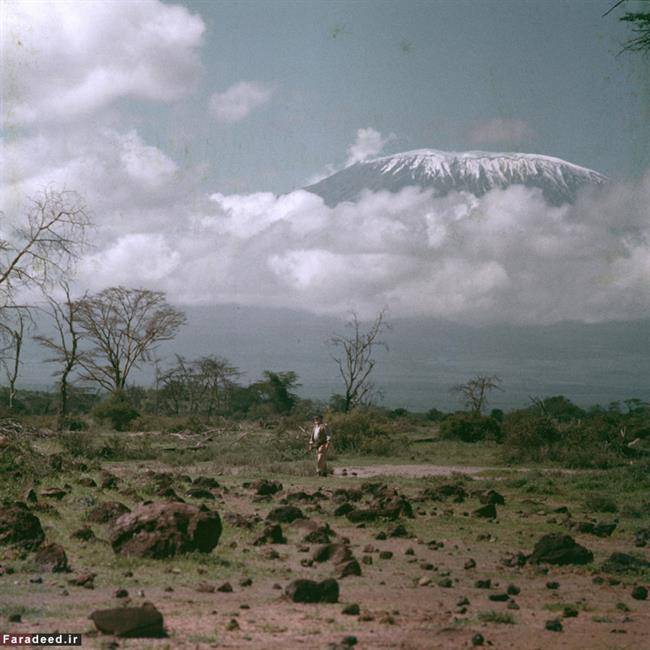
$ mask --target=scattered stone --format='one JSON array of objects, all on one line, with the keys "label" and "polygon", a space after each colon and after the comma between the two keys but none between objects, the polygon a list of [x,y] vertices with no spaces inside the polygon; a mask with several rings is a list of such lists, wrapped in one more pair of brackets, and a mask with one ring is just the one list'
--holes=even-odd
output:
[{"label": "scattered stone", "polygon": [[330,543],[317,547],[312,554],[312,561],[320,563],[328,561],[332,561],[336,564],[340,564],[348,561],[354,559],[349,546],[342,544]]},{"label": "scattered stone", "polygon": [[248,577],[241,579],[239,582],[239,586],[244,587],[248,587],[252,585],[253,583],[252,579],[249,577]]},{"label": "scattered stone", "polygon": [[21,502],[16,502],[12,505],[6,506],[0,506],[0,546],[5,545],[16,545],[28,550],[32,550],[41,545],[45,537],[40,521],[35,515],[31,513],[25,504]]},{"label": "scattered stone", "polygon": [[473,646],[483,646],[485,641],[485,640],[482,634],[478,633],[477,633],[472,636],[471,642]]},{"label": "scattered stone", "polygon": [[538,540],[530,557],[528,558],[531,563],[545,563],[557,565],[578,564],[587,564],[593,560],[593,554],[591,551],[577,543],[571,536],[561,534],[553,533],[545,535]]},{"label": "scattered stone", "polygon": [[285,593],[292,602],[313,603],[321,602],[326,603],[337,603],[339,595],[339,586],[337,581],[333,579],[327,579],[320,582],[304,579],[293,580],[286,588]]},{"label": "scattered stone", "polygon": [[232,618],[231,618],[226,625],[226,630],[229,631],[236,631],[240,629],[240,626],[236,619]]},{"label": "scattered stone", "polygon": [[119,589],[118,588],[114,594],[114,597],[119,599],[126,598],[130,595],[129,594],[127,590],[122,588]]},{"label": "scattered stone", "polygon": [[379,558],[383,560],[393,559],[393,551],[384,550],[379,552]]},{"label": "scattered stone", "polygon": [[359,615],[360,611],[360,606],[356,603],[352,603],[343,607],[342,612],[342,614],[347,615]]},{"label": "scattered stone", "polygon": [[127,506],[120,502],[114,501],[107,501],[100,504],[87,513],[86,518],[90,522],[103,524],[112,523],[124,514],[131,512]]},{"label": "scattered stone", "polygon": [[215,591],[215,586],[206,582],[200,582],[196,589],[197,592],[202,593],[214,593]]},{"label": "scattered stone", "polygon": [[304,519],[305,517],[299,507],[287,505],[289,506],[280,506],[271,510],[267,516],[267,520],[282,523],[290,523],[297,519]]},{"label": "scattered stone", "polygon": [[508,585],[507,590],[506,589],[508,595],[519,595],[521,591],[519,587],[513,584],[509,584],[511,585]]},{"label": "scattered stone", "polygon": [[555,590],[559,589],[560,585],[558,582],[554,581],[550,581],[546,583],[546,588],[550,590]]},{"label": "scattered stone", "polygon": [[577,532],[585,534],[591,534],[600,537],[609,537],[617,527],[618,523],[614,522],[604,523],[606,522],[575,521],[571,519],[567,519],[565,524],[568,528],[577,530]]},{"label": "scattered stone", "polygon": [[64,572],[69,571],[68,560],[64,549],[60,544],[54,543],[49,543],[40,547],[35,556],[34,561],[39,567],[41,571],[55,572]]},{"label": "scattered stone", "polygon": [[650,567],[650,563],[641,557],[619,552],[615,552],[603,563],[602,568],[603,571],[614,573],[620,573],[635,572]]},{"label": "scattered stone", "polygon": [[398,525],[389,530],[387,534],[388,538],[408,538],[413,537],[407,530],[403,524],[398,524]]},{"label": "scattered stone", "polygon": [[208,489],[201,487],[192,487],[187,490],[186,495],[191,498],[207,500],[215,500],[215,495]]},{"label": "scattered stone", "polygon": [[476,567],[476,562],[475,560],[470,558],[464,564],[464,568],[468,570]]},{"label": "scattered stone", "polygon": [[564,618],[577,617],[579,613],[577,609],[574,606],[568,605],[563,608],[563,614]]},{"label": "scattered stone", "polygon": [[545,629],[550,631],[557,632],[563,632],[563,626],[560,619],[552,619],[545,622]]},{"label": "scattered stone", "polygon": [[362,572],[359,562],[355,559],[353,559],[342,563],[337,566],[337,576],[339,579],[350,576],[361,576]]},{"label": "scattered stone", "polygon": [[78,480],[78,484],[84,487],[97,487],[97,483],[96,482],[92,477],[89,477],[85,476],[87,477],[82,477]]},{"label": "scattered stone", "polygon": [[34,504],[37,503],[37,495],[34,489],[30,488],[25,491],[23,498],[25,502]]},{"label": "scattered stone", "polygon": [[444,588],[451,588],[453,585],[453,580],[449,578],[444,578],[437,583],[439,587]]},{"label": "scattered stone", "polygon": [[67,581],[70,585],[82,587],[89,589],[94,589],[94,579],[97,574],[88,572],[90,573],[83,573],[71,578]]},{"label": "scattered stone", "polygon": [[266,525],[261,535],[257,537],[253,543],[256,546],[267,544],[286,544],[287,541],[279,524]]},{"label": "scattered stone", "polygon": [[233,589],[232,585],[228,582],[225,582],[217,588],[217,591],[223,593],[232,593]]},{"label": "scattered stone", "polygon": [[22,622],[22,618],[21,614],[17,613],[14,613],[8,616],[8,618],[9,622],[14,623],[20,623]]},{"label": "scattered stone", "polygon": [[362,612],[358,618],[358,621],[363,622],[369,622],[374,621],[374,617],[368,610]]},{"label": "scattered stone", "polygon": [[262,520],[258,515],[245,516],[241,514],[232,512],[229,512],[224,515],[224,520],[231,525],[241,528],[251,529]]},{"label": "scattered stone", "polygon": [[605,581],[603,577],[599,576],[595,576],[592,580],[592,583],[597,585],[601,585],[604,584]]},{"label": "scattered stone", "polygon": [[434,488],[426,488],[422,493],[422,497],[434,500],[443,501],[450,498],[457,503],[462,503],[467,496],[467,493],[463,486],[459,484],[444,484]]},{"label": "scattered stone", "polygon": [[424,576],[418,580],[418,586],[426,586],[430,585],[432,581],[430,577]]},{"label": "scattered stone", "polygon": [[100,487],[103,489],[116,489],[119,481],[118,477],[113,474],[109,472],[104,470],[101,474],[101,478]]},{"label": "scattered stone", "polygon": [[482,580],[478,580],[474,583],[475,588],[484,589],[490,589],[492,585],[491,584],[491,579],[484,579]]},{"label": "scattered stone", "polygon": [[488,596],[489,600],[495,602],[505,602],[511,599],[507,593],[493,593]]},{"label": "scattered stone", "polygon": [[501,564],[508,567],[520,567],[524,566],[527,560],[526,555],[520,552],[515,553],[517,554],[508,554],[501,559]]},{"label": "scattered stone", "polygon": [[413,556],[415,555],[415,551],[412,547],[408,547],[403,554]]},{"label": "scattered stone", "polygon": [[491,504],[496,505],[505,505],[505,500],[503,496],[499,493],[493,490],[489,490],[479,495],[479,501],[483,504],[487,505]]},{"label": "scattered stone", "polygon": [[355,510],[354,506],[348,502],[344,502],[336,508],[333,512],[334,516],[344,516],[351,512],[351,511]]},{"label": "scattered stone", "polygon": [[640,547],[645,547],[650,541],[650,528],[641,529],[637,530],[634,534],[635,546]]},{"label": "scattered stone", "polygon": [[261,479],[253,482],[250,486],[255,492],[258,495],[263,496],[267,496],[272,495],[282,490],[283,488],[282,484],[277,481],[270,481],[266,479]]},{"label": "scattered stone", "polygon": [[53,487],[43,489],[41,492],[41,496],[45,498],[52,498],[57,500],[61,500],[65,496],[67,495],[67,491],[61,488]]},{"label": "scattered stone", "polygon": [[509,609],[515,610],[519,610],[520,608],[518,604],[513,600],[509,601],[507,607]]},{"label": "scattered stone", "polygon": [[97,538],[92,529],[88,526],[83,526],[72,533],[70,537],[84,541],[89,541]]},{"label": "scattered stone", "polygon": [[280,555],[275,549],[271,548],[267,548],[262,552],[262,556],[266,559],[271,560],[275,560],[280,558]]},{"label": "scattered stone", "polygon": [[37,577],[30,578],[30,583],[35,584],[42,584],[43,582],[43,580],[41,576],[35,576]]},{"label": "scattered stone", "polygon": [[126,607],[104,610],[96,610],[90,616],[99,631],[106,634],[111,634],[119,637],[142,638],[156,638],[166,636],[163,626],[163,615],[150,603],[144,603],[142,607],[136,608]]},{"label": "scattered stone", "polygon": [[138,506],[133,512],[122,515],[115,523],[111,539],[113,550],[118,554],[159,559],[193,551],[210,552],[218,543],[222,530],[222,525],[218,513],[188,504],[159,502]]},{"label": "scattered stone", "polygon": [[386,614],[379,619],[379,623],[393,625],[395,624],[395,620],[393,616],[389,614]]},{"label": "scattered stone", "polygon": [[302,542],[313,544],[326,544],[331,542],[331,538],[334,533],[333,532],[329,525],[325,524],[307,533],[303,538]]},{"label": "scattered stone", "polygon": [[387,539],[387,535],[386,532],[382,531],[380,531],[375,535],[375,539],[379,541],[383,541]]},{"label": "scattered stone", "polygon": [[490,503],[477,509],[473,512],[474,516],[482,518],[486,518],[493,519],[497,517],[497,513],[495,505],[492,503]]},{"label": "scattered stone", "polygon": [[370,555],[363,555],[362,558],[362,563],[366,565],[372,565],[373,563],[373,557]]},{"label": "scattered stone", "polygon": [[637,586],[632,589],[631,595],[633,599],[638,600],[646,600],[648,596],[648,589],[643,586]]}]

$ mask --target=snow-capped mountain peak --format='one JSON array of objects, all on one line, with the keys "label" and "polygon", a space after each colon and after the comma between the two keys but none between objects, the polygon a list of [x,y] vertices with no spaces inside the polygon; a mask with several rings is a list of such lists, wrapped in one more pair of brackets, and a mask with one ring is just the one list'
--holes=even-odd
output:
[{"label": "snow-capped mountain peak", "polygon": [[597,172],[550,156],[521,153],[498,153],[478,151],[458,152],[448,152],[431,149],[418,149],[356,163],[304,189],[322,196],[328,205],[335,205],[343,201],[355,201],[364,189],[374,191],[385,190],[396,192],[406,186],[413,185],[433,189],[435,195],[442,196],[452,191],[465,191],[480,196],[493,189],[517,184],[540,188],[548,202],[555,205],[574,201],[579,190],[584,187],[604,184],[608,178]]}]

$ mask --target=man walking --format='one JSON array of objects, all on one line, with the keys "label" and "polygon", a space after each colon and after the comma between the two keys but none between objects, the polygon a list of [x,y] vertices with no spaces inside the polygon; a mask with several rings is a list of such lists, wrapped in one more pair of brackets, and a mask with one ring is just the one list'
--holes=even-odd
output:
[{"label": "man walking", "polygon": [[327,452],[329,448],[331,440],[331,431],[329,425],[323,422],[323,415],[316,415],[313,420],[313,426],[310,439],[310,450],[316,447],[317,453],[317,474],[320,476],[327,476]]}]

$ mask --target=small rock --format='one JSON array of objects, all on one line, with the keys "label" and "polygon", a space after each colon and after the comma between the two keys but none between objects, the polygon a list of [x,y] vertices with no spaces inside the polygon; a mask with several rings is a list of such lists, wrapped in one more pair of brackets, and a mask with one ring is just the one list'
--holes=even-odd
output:
[{"label": "small rock", "polygon": [[232,618],[231,618],[226,625],[226,630],[229,631],[236,631],[240,629],[240,627],[236,619]]},{"label": "small rock", "polygon": [[476,564],[475,560],[470,558],[464,564],[464,568],[467,569],[472,569],[476,567]]},{"label": "small rock", "polygon": [[518,595],[521,591],[519,587],[513,584],[509,584],[506,590],[508,595]]},{"label": "small rock", "polygon": [[333,579],[327,579],[320,582],[304,579],[298,579],[290,583],[285,589],[286,594],[292,602],[314,603],[319,602],[325,602],[334,603],[338,601],[339,591],[339,586],[337,581]]},{"label": "small rock", "polygon": [[545,622],[545,629],[550,631],[559,632],[563,632],[563,625],[559,619],[552,619]]},{"label": "small rock", "polygon": [[499,602],[505,602],[509,600],[509,595],[506,593],[493,593],[495,594],[490,594],[488,597],[490,601]]},{"label": "small rock", "polygon": [[637,586],[632,589],[631,596],[636,600],[646,600],[648,596],[648,591],[646,587],[642,586]]},{"label": "small rock", "polygon": [[360,611],[360,606],[356,603],[352,603],[343,607],[342,612],[342,614],[347,615],[359,615]]},{"label": "small rock", "polygon": [[217,591],[220,592],[225,593],[229,593],[233,592],[233,588],[231,584],[229,582],[225,582],[217,588]]},{"label": "small rock", "polygon": [[114,597],[119,599],[126,598],[129,596],[128,592],[126,589],[120,588],[114,593]]},{"label": "small rock", "polygon": [[106,634],[110,634],[120,637],[150,637],[162,637],[166,636],[163,626],[163,615],[150,603],[145,603],[139,608],[121,608],[105,610],[96,610],[90,616],[99,631]]},{"label": "small rock", "polygon": [[391,559],[392,559],[393,555],[393,551],[383,550],[385,551],[380,551],[379,556],[379,558],[384,560]]},{"label": "small rock", "polygon": [[559,589],[560,585],[558,582],[554,581],[551,581],[546,583],[546,588],[550,590],[555,590]]},{"label": "small rock", "polygon": [[483,646],[485,641],[485,640],[482,634],[478,633],[477,633],[472,636],[471,642],[473,646]]},{"label": "small rock", "polygon": [[579,613],[577,609],[574,606],[568,605],[563,608],[563,614],[564,618],[577,617]]}]

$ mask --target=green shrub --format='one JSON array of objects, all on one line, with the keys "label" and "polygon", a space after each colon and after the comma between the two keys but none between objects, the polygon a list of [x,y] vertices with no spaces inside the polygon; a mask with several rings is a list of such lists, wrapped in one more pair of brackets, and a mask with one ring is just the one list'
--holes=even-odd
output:
[{"label": "green shrub", "polygon": [[585,501],[585,507],[590,511],[602,513],[613,513],[618,512],[618,505],[613,499],[605,495],[597,494],[592,494]]},{"label": "green shrub", "polygon": [[336,413],[332,415],[329,421],[333,434],[333,443],[337,451],[342,452],[372,455],[389,455],[399,448],[403,449],[408,444],[404,436],[398,435],[396,425],[388,419],[369,409],[356,409],[348,413]]},{"label": "green shrub", "polygon": [[138,412],[134,409],[126,395],[121,391],[117,391],[94,408],[92,412],[93,416],[102,421],[110,421],[113,428],[117,431],[123,431],[127,429],[129,424],[139,416]]},{"label": "green shrub", "polygon": [[440,435],[442,439],[460,440],[466,442],[477,442],[483,440],[501,440],[501,427],[499,423],[496,419],[472,413],[458,412],[447,417],[440,425]]},{"label": "green shrub", "polygon": [[530,461],[539,462],[551,458],[553,445],[559,440],[559,432],[555,424],[547,417],[536,415],[528,411],[517,411],[510,414],[505,418],[504,425],[503,453],[507,462],[520,461]]}]

